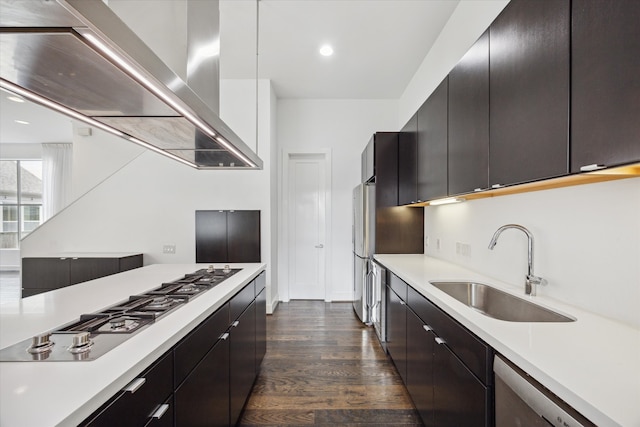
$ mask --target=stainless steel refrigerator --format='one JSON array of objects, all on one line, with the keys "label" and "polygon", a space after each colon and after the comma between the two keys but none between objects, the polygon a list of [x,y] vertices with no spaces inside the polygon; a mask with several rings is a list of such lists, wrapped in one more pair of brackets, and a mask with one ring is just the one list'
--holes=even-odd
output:
[{"label": "stainless steel refrigerator", "polygon": [[354,269],[353,306],[357,315],[364,323],[371,324],[372,320],[373,292],[373,277],[372,260],[375,250],[375,183],[359,184],[353,191],[353,263]]}]

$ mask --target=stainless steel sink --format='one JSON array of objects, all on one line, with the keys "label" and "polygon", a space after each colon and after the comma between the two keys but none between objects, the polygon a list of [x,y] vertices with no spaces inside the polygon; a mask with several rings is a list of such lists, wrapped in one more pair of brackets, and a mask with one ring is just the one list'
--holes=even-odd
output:
[{"label": "stainless steel sink", "polygon": [[571,322],[577,319],[556,312],[512,295],[485,284],[472,282],[458,282],[432,281],[431,284],[464,304],[485,315],[500,320],[516,322]]}]

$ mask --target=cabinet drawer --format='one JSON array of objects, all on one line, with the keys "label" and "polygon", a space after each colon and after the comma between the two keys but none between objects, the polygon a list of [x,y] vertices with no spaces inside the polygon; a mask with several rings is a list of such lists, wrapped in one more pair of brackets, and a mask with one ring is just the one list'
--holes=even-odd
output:
[{"label": "cabinet drawer", "polygon": [[134,426],[142,426],[146,424],[151,416],[158,408],[173,393],[173,353],[169,352],[151,367],[140,375],[129,384],[133,386],[137,380],[141,385],[130,392],[124,389],[97,411],[82,425],[91,427],[100,426],[110,427],[115,426],[123,427]]},{"label": "cabinet drawer", "polygon": [[124,257],[119,259],[119,271],[122,272],[141,267],[143,266],[143,254],[131,255],[133,256]]},{"label": "cabinet drawer", "polygon": [[396,274],[391,273],[390,287],[403,301],[407,302],[407,293],[408,285],[401,279],[395,275]]},{"label": "cabinet drawer", "polygon": [[251,303],[255,298],[255,280],[251,282],[230,300],[230,318],[231,322],[235,321]]},{"label": "cabinet drawer", "polygon": [[407,303],[412,310],[427,324],[432,327],[437,336],[443,339],[451,349],[484,384],[492,384],[491,363],[491,347],[482,341],[414,289],[409,286]]},{"label": "cabinet drawer", "polygon": [[174,349],[175,365],[175,386],[180,385],[188,375],[202,359],[229,327],[230,322],[229,317],[229,304],[227,303],[204,321],[193,331],[182,340]]},{"label": "cabinet drawer", "polygon": [[260,292],[266,288],[266,272],[262,271],[255,279],[255,296],[257,297],[260,293]]}]

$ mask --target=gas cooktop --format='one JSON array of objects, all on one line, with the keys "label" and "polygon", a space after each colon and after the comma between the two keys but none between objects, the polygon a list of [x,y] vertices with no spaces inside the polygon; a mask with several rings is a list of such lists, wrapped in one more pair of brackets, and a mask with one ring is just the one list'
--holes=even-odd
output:
[{"label": "gas cooktop", "polygon": [[11,361],[84,361],[95,360],[126,340],[139,331],[151,325],[159,318],[181,307],[194,298],[211,289],[242,269],[231,269],[227,266],[223,269],[215,269],[211,266],[207,269],[202,269],[142,294],[130,296],[129,299],[95,313],[81,315],[79,319],[51,331],[40,334],[29,339],[0,350],[0,362]]}]

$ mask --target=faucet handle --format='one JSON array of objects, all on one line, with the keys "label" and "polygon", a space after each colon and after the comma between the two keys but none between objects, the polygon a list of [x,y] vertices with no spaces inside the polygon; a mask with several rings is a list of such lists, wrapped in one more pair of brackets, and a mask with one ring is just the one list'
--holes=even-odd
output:
[{"label": "faucet handle", "polygon": [[547,280],[541,277],[533,275],[527,275],[525,283],[525,291],[526,295],[535,296],[537,292],[537,285],[547,285]]}]

